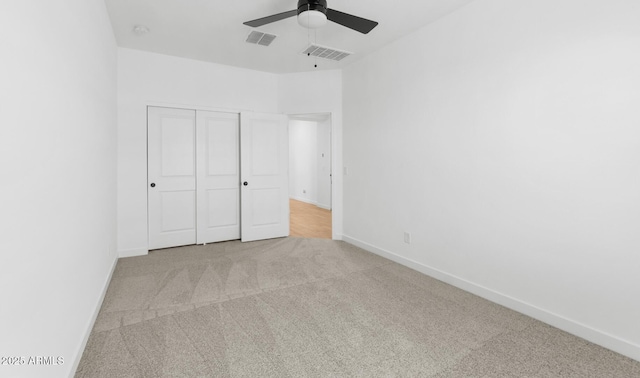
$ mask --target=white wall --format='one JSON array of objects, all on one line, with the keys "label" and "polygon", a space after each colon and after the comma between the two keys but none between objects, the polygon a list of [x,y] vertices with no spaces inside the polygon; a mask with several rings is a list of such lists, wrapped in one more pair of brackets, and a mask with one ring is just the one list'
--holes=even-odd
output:
[{"label": "white wall", "polygon": [[[342,71],[335,70],[333,71],[318,71],[279,75],[278,80],[278,106],[279,112],[287,114],[307,114],[330,113],[332,128],[332,167],[342,167]],[[342,238],[342,220],[343,216],[342,203],[342,175],[334,174],[333,178],[332,193],[332,238],[338,240]]]},{"label": "white wall", "polygon": [[318,149],[317,138],[317,122],[313,121],[291,120],[289,122],[289,197],[301,201],[313,204],[317,204],[318,192],[318,162],[317,153]]},{"label": "white wall", "polygon": [[[345,239],[539,318],[640,360],[640,302],[637,297],[640,289],[640,111],[640,4],[635,0],[541,0],[537,1],[479,0],[351,65],[344,72],[344,165],[349,169],[344,184],[344,227]],[[403,244],[403,230],[412,233],[412,244]]]},{"label": "white wall", "polygon": [[237,112],[242,111],[277,112],[278,86],[277,76],[272,74],[134,50],[118,48],[118,250],[121,257],[144,254],[148,252],[147,223],[147,161],[146,106],[153,105]]},{"label": "white wall", "polygon": [[0,170],[3,174],[0,189],[0,356],[45,356],[62,357],[64,364],[56,366],[23,365],[19,367],[0,366],[0,376],[41,377],[66,377],[72,374],[79,359],[116,259],[115,239],[116,179],[116,46],[104,2],[100,0],[70,0],[63,2],[41,1],[5,1],[0,4],[0,147]]}]

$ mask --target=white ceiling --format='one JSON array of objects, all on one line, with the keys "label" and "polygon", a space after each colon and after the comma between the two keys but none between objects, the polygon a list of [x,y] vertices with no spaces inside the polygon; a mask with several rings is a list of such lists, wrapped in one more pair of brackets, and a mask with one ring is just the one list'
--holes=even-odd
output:
[{"label": "white ceiling", "polygon": [[[318,69],[332,69],[341,68],[393,41],[471,2],[473,0],[404,0],[400,1],[380,0],[329,0],[327,7],[379,22],[377,27],[365,35],[331,22],[314,32],[299,26],[295,17],[290,18],[257,28],[246,27],[243,22],[294,9],[298,3],[294,0],[105,0],[116,37],[119,46],[275,73],[301,72],[314,70],[315,59],[301,54],[310,41],[325,46],[355,53],[339,62],[317,58]],[[246,43],[246,38],[252,29],[277,35],[276,40],[268,47]],[[151,32],[141,36],[133,32],[134,25],[145,25]]]}]

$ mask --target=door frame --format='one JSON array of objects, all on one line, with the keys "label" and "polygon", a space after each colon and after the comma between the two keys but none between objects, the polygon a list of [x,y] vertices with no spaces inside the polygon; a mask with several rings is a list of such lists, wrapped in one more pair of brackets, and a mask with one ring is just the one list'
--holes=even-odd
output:
[{"label": "door frame", "polygon": [[304,119],[304,117],[327,117],[330,121],[330,137],[331,159],[330,163],[331,175],[331,204],[332,226],[332,240],[342,240],[342,216],[343,212],[342,191],[342,186],[343,178],[342,176],[343,168],[337,168],[342,166],[342,138],[341,125],[338,125],[336,113],[331,111],[320,111],[314,112],[287,113],[289,120],[294,119]]}]

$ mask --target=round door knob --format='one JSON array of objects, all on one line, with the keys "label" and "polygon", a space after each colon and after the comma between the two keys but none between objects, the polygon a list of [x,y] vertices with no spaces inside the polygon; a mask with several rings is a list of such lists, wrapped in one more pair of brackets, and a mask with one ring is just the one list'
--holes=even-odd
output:
[{"label": "round door knob", "polygon": [[152,188],[156,186],[156,184],[155,183],[151,183],[150,185]]},{"label": "round door knob", "polygon": [[244,181],[246,182],[243,182],[244,187],[245,186],[248,186],[248,182]]}]

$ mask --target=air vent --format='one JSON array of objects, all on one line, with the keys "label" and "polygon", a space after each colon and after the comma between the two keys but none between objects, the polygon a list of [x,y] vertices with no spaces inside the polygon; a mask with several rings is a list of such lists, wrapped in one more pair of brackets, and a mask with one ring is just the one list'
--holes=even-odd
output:
[{"label": "air vent", "polygon": [[312,44],[302,52],[303,54],[317,57],[330,60],[340,61],[354,53],[352,53],[318,45]]},{"label": "air vent", "polygon": [[258,44],[264,46],[269,46],[277,36],[270,34],[268,34],[256,31],[252,31],[249,35],[246,40],[247,43]]}]

